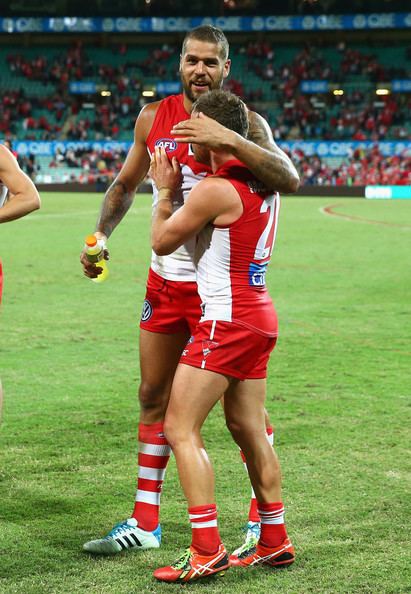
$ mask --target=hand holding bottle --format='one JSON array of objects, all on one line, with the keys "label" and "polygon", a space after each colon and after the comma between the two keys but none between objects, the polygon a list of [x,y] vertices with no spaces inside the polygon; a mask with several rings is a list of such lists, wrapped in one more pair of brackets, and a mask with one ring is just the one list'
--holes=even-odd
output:
[{"label": "hand holding bottle", "polygon": [[109,254],[106,245],[106,237],[101,233],[97,232],[94,234],[86,237],[84,248],[80,256],[80,260],[83,267],[84,274],[89,278],[95,282],[102,282],[107,278],[108,274],[107,260],[109,259]]}]

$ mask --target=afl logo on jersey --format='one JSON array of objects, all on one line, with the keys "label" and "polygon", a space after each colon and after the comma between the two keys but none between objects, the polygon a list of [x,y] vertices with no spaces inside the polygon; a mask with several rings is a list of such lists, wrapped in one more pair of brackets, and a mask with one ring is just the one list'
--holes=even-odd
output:
[{"label": "afl logo on jersey", "polygon": [[164,148],[165,149],[167,153],[175,151],[177,148],[177,143],[174,139],[166,138],[161,138],[156,141],[155,146],[156,147]]},{"label": "afl logo on jersey", "polygon": [[153,309],[151,304],[148,300],[144,300],[143,307],[141,316],[141,320],[142,322],[146,322],[151,318],[153,313]]}]

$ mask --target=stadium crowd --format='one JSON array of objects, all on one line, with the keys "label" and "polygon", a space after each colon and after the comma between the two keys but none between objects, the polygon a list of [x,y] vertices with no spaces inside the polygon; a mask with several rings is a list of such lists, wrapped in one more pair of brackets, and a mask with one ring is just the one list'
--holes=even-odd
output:
[{"label": "stadium crowd", "polygon": [[332,166],[328,164],[317,155],[307,156],[300,150],[293,151],[291,156],[300,174],[302,185],[328,185],[332,186],[349,185],[359,186],[366,185],[411,185],[411,155],[405,153],[400,155],[388,156],[383,155],[376,144],[372,150],[356,149],[348,159],[343,159],[338,166]]},{"label": "stadium crowd", "polygon": [[[247,56],[247,70],[255,72],[262,80],[272,81],[272,93],[283,107],[273,124],[273,133],[277,140],[321,139],[326,140],[364,140],[407,139],[411,137],[410,132],[405,125],[411,108],[411,97],[405,94],[389,95],[376,98],[375,92],[356,87],[342,95],[323,93],[304,94],[300,92],[301,82],[309,80],[331,81],[343,87],[351,75],[360,75],[363,82],[385,82],[395,79],[408,78],[408,73],[404,65],[394,65],[389,68],[382,66],[374,54],[348,48],[342,42],[336,47],[341,55],[340,68],[337,70],[327,63],[320,48],[315,46],[305,46],[290,63],[275,66],[275,51],[270,43],[253,41],[239,51]],[[249,101],[261,100],[262,96],[248,96],[244,93]]]},{"label": "stadium crowd", "polygon": [[[405,64],[394,64],[388,68],[379,62],[375,54],[348,47],[342,42],[332,49],[340,55],[340,66],[337,70],[325,57],[326,53],[320,46],[306,45],[287,62],[283,64],[276,56],[276,50],[270,41],[262,39],[233,47],[233,51],[243,56],[246,72],[254,73],[265,85],[253,86],[230,75],[225,88],[243,97],[250,106],[264,115],[270,123],[275,141],[312,140],[354,141],[411,140],[408,118],[411,108],[411,94],[394,93],[378,97],[365,86],[348,87],[344,94],[301,92],[301,83],[308,80],[325,81],[332,80],[342,85],[353,75],[368,83],[375,83],[409,76]],[[130,139],[136,114],[147,100],[141,95],[146,77],[177,80],[178,48],[165,44],[149,51],[143,59],[135,60],[124,43],[112,47],[116,65],[92,60],[80,40],[65,50],[53,56],[40,55],[33,57],[10,53],[6,60],[11,75],[40,83],[45,89],[44,94],[31,94],[21,88],[3,94],[0,103],[0,136],[12,141],[23,134],[25,140],[70,140],[74,141]],[[299,165],[304,184],[347,184],[384,183],[388,175],[398,183],[409,183],[409,158],[405,155],[386,158],[376,148],[367,155],[355,153],[336,167],[316,155],[308,157],[297,150],[293,157]],[[82,182],[111,181],[118,171],[124,155],[91,153],[80,155],[69,151],[64,155],[58,152],[48,166],[53,170],[65,165],[74,169],[69,179],[78,179]],[[74,95],[70,93],[69,82],[94,79],[100,88],[110,89],[106,96],[96,93],[92,95]],[[32,177],[37,176],[41,167],[30,157],[26,157],[23,166]],[[79,175],[75,168],[81,168],[83,174]]]},{"label": "stadium crowd", "polygon": [[[362,140],[410,139],[410,132],[405,125],[411,108],[411,97],[406,94],[391,94],[376,98],[374,86],[372,92],[360,85],[342,95],[335,95],[331,92],[307,94],[301,93],[301,82],[308,80],[331,81],[343,85],[351,75],[360,76],[363,83],[376,83],[409,76],[405,64],[383,66],[373,53],[365,53],[338,43],[337,50],[341,57],[338,70],[323,57],[326,53],[318,46],[305,46],[288,63],[278,63],[272,43],[262,40],[235,47],[236,52],[245,56],[246,72],[252,72],[262,80],[272,82],[269,94],[260,87],[251,87],[231,76],[226,87],[243,98],[258,110],[260,102],[275,105],[275,118],[267,114],[277,140],[313,139]],[[113,51],[122,56],[123,62],[116,66],[106,63],[96,63],[91,60],[82,44],[79,40],[64,52],[51,58],[41,55],[30,59],[20,54],[10,54],[7,59],[11,73],[55,87],[53,93],[43,98],[27,96],[21,89],[2,99],[0,132],[11,138],[15,132],[15,118],[23,118],[27,139],[39,137],[31,132],[41,130],[41,140],[51,140],[61,135],[69,139],[118,139],[121,130],[130,130],[135,115],[145,101],[141,94],[145,77],[173,80],[177,79],[177,48],[166,44],[149,52],[144,59],[136,60],[128,57],[128,47],[124,44],[113,47]],[[111,95],[87,97],[69,94],[69,82],[91,79],[98,81],[100,87],[110,89]],[[53,114],[53,122],[43,113],[36,118],[34,111],[41,109]],[[81,107],[86,104],[94,105],[93,118]]]},{"label": "stadium crowd", "polygon": [[86,184],[110,184],[119,172],[126,157],[126,151],[121,151],[101,150],[103,151],[80,149],[77,150],[69,149],[64,153],[57,149],[55,157],[49,163],[49,168],[58,168],[62,165],[68,165],[69,168],[77,168],[82,171],[78,174],[73,174],[71,180]]},{"label": "stadium crowd", "polygon": [[[337,186],[345,185],[349,186],[376,185],[411,185],[411,155],[406,150],[402,154],[391,156],[385,156],[376,144],[370,151],[363,148],[355,149],[349,157],[341,159],[338,164],[330,164],[329,160],[322,158],[317,154],[307,155],[300,149],[295,149],[289,153],[299,173],[302,185]],[[41,183],[45,181],[45,176],[64,167],[64,173],[61,177],[63,182],[78,182],[84,184],[96,184],[103,189],[115,179],[126,157],[126,152],[119,150],[87,150],[83,148],[77,150],[69,149],[64,153],[59,149],[47,165],[47,172],[43,170],[33,155],[21,156],[17,155],[22,169],[26,171],[33,180]]]}]

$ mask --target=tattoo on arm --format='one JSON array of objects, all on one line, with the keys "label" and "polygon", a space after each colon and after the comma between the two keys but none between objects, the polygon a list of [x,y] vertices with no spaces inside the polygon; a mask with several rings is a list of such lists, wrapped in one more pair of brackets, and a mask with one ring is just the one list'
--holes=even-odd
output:
[{"label": "tattoo on arm", "polygon": [[260,121],[258,121],[257,117],[250,117],[249,122],[249,126],[248,139],[259,146],[268,150],[272,150],[273,146],[273,142],[269,135],[267,131]]},{"label": "tattoo on arm", "polygon": [[133,202],[134,192],[130,192],[125,184],[119,180],[115,180],[107,191],[103,202],[99,218],[97,223],[96,230],[100,231],[105,234],[108,238],[127,212]]},{"label": "tattoo on arm", "polygon": [[257,145],[264,150],[260,152],[256,161],[250,164],[246,163],[257,178],[264,183],[270,189],[286,193],[293,192],[298,188],[299,179],[297,171],[289,158],[275,143],[268,125],[262,117],[253,113],[249,119],[249,129],[248,140]]}]

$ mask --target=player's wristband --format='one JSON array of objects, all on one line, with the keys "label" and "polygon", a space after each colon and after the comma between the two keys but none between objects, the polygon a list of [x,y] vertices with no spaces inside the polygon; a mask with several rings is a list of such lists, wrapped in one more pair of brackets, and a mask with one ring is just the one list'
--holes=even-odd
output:
[{"label": "player's wristband", "polygon": [[167,187],[163,187],[158,190],[158,201],[163,200],[167,200],[171,201],[173,197],[173,190]]}]

